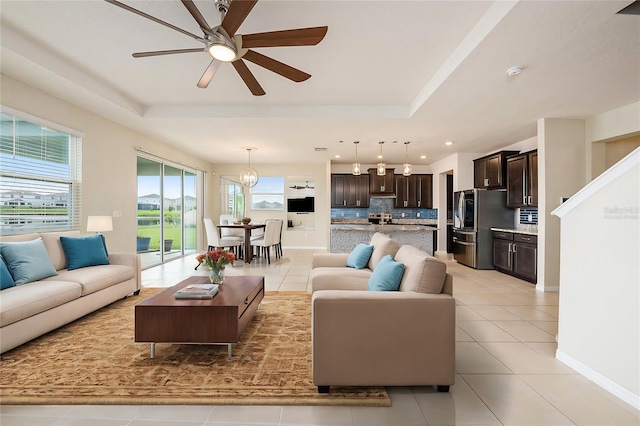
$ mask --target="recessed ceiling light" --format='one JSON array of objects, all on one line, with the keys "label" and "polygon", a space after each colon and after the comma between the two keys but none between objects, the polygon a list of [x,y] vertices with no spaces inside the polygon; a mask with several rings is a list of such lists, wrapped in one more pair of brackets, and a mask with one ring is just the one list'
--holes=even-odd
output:
[{"label": "recessed ceiling light", "polygon": [[337,158],[341,158],[342,157],[338,154],[337,154],[333,157]]},{"label": "recessed ceiling light", "polygon": [[515,76],[519,75],[522,72],[523,68],[522,66],[513,66],[506,71],[507,75],[512,77]]},{"label": "recessed ceiling light", "polygon": [[447,141],[446,140],[445,145],[450,146],[454,144],[454,142],[452,141]]},{"label": "recessed ceiling light", "polygon": [[426,155],[421,155],[420,158],[422,159],[426,159]]}]

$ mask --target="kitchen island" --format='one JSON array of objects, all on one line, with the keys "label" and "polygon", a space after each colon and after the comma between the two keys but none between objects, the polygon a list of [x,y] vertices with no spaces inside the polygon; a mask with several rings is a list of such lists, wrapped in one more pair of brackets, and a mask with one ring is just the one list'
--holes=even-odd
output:
[{"label": "kitchen island", "polygon": [[335,223],[331,225],[331,239],[330,248],[332,253],[348,253],[352,251],[358,243],[369,243],[374,233],[379,232],[384,233],[394,240],[403,245],[407,244],[413,246],[433,255],[436,238],[434,234],[438,229],[437,227],[422,225],[411,225],[389,224],[380,225],[372,224],[351,224]]}]

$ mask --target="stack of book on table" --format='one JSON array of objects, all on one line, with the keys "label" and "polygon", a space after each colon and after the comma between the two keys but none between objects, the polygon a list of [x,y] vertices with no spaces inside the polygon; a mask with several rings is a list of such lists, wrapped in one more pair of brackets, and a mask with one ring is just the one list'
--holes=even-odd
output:
[{"label": "stack of book on table", "polygon": [[177,299],[212,299],[218,292],[218,284],[191,284],[181,289],[174,293],[174,297]]}]

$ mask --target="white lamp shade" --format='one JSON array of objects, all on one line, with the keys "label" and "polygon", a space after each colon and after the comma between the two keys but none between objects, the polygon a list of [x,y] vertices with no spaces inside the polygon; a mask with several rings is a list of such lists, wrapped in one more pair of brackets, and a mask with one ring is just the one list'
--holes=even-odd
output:
[{"label": "white lamp shade", "polygon": [[112,216],[88,216],[87,227],[87,232],[101,232],[112,231],[113,229]]}]

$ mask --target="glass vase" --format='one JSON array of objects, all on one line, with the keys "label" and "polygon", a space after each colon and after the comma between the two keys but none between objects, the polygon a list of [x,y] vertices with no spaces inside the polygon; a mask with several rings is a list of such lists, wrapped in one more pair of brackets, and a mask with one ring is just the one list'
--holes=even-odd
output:
[{"label": "glass vase", "polygon": [[211,282],[211,283],[218,284],[222,284],[224,280],[225,273],[225,269],[223,268],[210,268],[209,273],[209,278]]}]

